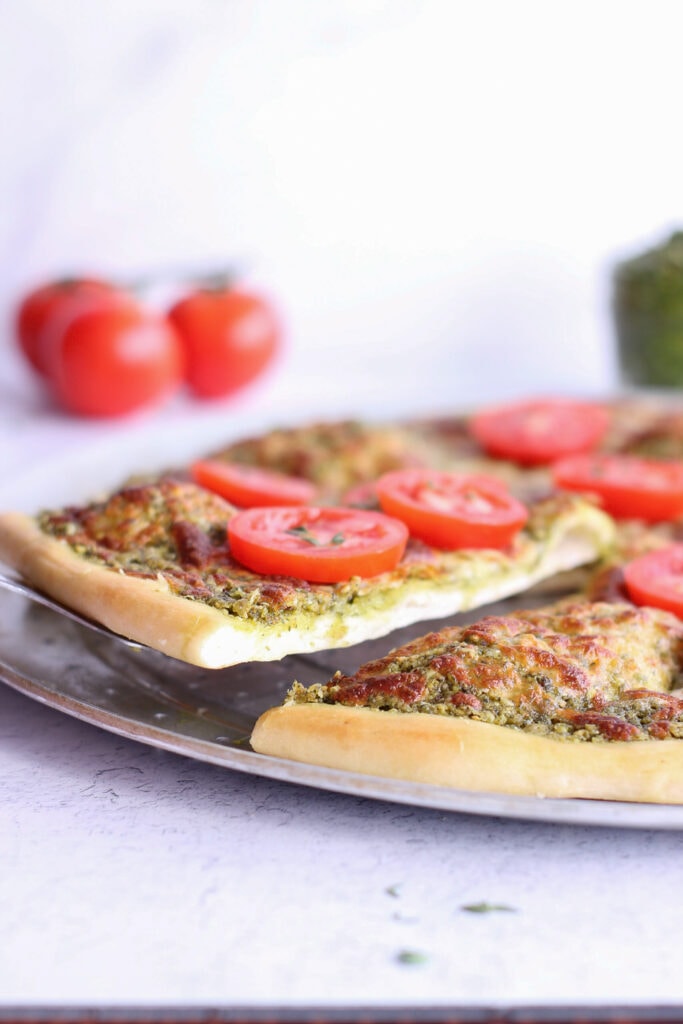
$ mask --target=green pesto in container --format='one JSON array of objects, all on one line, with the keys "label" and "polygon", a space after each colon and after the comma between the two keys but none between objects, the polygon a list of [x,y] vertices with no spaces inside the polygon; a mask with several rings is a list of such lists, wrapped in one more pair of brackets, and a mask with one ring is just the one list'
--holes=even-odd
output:
[{"label": "green pesto in container", "polygon": [[626,385],[657,388],[683,388],[683,231],[678,231],[661,245],[617,265],[614,273],[613,310],[622,380]]}]

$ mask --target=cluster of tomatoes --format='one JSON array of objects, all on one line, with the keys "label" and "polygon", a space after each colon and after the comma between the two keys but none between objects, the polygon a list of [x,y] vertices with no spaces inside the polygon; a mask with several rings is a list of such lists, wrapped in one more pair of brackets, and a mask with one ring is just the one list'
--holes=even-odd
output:
[{"label": "cluster of tomatoes", "polygon": [[139,299],[135,293],[110,281],[87,277],[76,277],[46,283],[27,294],[19,304],[15,321],[17,342],[26,361],[44,381],[60,406],[72,414],[96,417],[121,416],[164,399],[184,385],[198,398],[224,398],[246,387],[267,369],[280,350],[282,332],[279,318],[269,299],[244,289],[231,286],[225,278],[191,283],[169,309],[160,311]]}]

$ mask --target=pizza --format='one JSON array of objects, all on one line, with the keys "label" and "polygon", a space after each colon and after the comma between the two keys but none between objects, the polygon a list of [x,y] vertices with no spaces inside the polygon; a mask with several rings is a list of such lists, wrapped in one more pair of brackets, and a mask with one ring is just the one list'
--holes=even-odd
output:
[{"label": "pizza", "polygon": [[447,628],[422,636],[345,676],[338,672],[327,682],[305,687],[295,682],[281,707],[269,709],[257,720],[250,743],[256,752],[342,770],[460,789],[551,797],[575,797],[663,803],[683,803],[683,622],[667,611],[624,603],[582,600],[501,616],[487,616],[468,626]]},{"label": "pizza", "polygon": [[[228,543],[228,530],[254,511],[262,522],[272,518],[272,508],[239,511],[220,496],[189,480],[165,477],[160,480],[127,486],[91,504],[43,512],[34,517],[12,512],[0,515],[0,559],[19,571],[30,582],[68,606],[119,633],[186,662],[208,668],[220,668],[250,660],[269,661],[291,654],[345,646],[382,635],[416,621],[447,615],[523,591],[539,581],[598,558],[611,544],[613,532],[610,518],[580,496],[556,495],[531,505],[525,525],[504,548],[443,550],[409,537],[395,566],[367,575],[353,574],[335,582],[312,582],[287,573],[251,570],[233,556],[237,538]],[[350,508],[335,510],[335,531],[345,542],[315,547],[309,543],[329,510],[317,509],[315,522],[308,507],[292,507],[283,537],[301,561],[331,550],[336,562],[348,546],[353,553],[351,531],[378,513]]]},{"label": "pizza", "polygon": [[[683,803],[683,692],[683,411],[632,398],[600,403],[545,398],[439,417],[382,423],[343,420],[288,426],[214,447],[191,463],[130,479],[86,503],[25,513],[0,512],[0,559],[59,601],[120,634],[182,661],[210,669],[356,645],[426,621],[444,620],[444,626],[356,669],[310,687],[293,683],[281,706],[266,710],[256,723],[251,744],[256,752],[358,772],[477,791]],[[562,593],[562,599],[543,608],[487,617],[484,606],[511,597],[522,604],[532,588],[535,594]],[[453,626],[455,613],[482,608],[485,615],[473,624]]]},{"label": "pizza", "polygon": [[[625,401],[603,404],[562,400],[535,400],[508,407],[398,423],[325,422],[283,428],[214,448],[194,463],[130,481],[91,503],[27,514],[0,513],[0,558],[53,597],[118,633],[192,664],[213,668],[360,643],[413,623],[444,617],[526,591],[580,566],[608,565],[621,558],[615,522],[581,486],[559,488],[548,467],[553,458],[593,447],[609,458],[659,433],[675,433],[660,409]],[[404,540],[385,525],[388,518],[400,525]]]},{"label": "pizza", "polygon": [[328,682],[305,687],[295,682],[281,707],[269,709],[258,719],[250,742],[258,753],[349,771],[462,789],[550,797],[590,798],[661,803],[683,803],[683,623],[683,546],[671,543],[681,538],[683,414],[631,400],[611,405],[599,444],[563,463],[565,479],[527,449],[510,447],[510,430],[499,449],[484,451],[462,417],[419,424],[419,438],[433,437],[445,464],[464,463],[501,474],[518,493],[528,495],[561,485],[580,492],[591,491],[615,516],[615,544],[589,578],[580,599],[505,617],[489,616],[466,627],[449,627],[419,638],[346,676],[338,672]]},{"label": "pizza", "polygon": [[[601,453],[683,458],[683,410],[644,399],[623,398],[601,403],[551,399],[520,402],[481,411],[489,417],[476,434],[477,411],[384,423],[343,420],[325,421],[282,427],[214,449],[208,458],[241,465],[259,467],[311,481],[319,490],[321,500],[338,501],[361,485],[370,484],[386,471],[423,466],[444,470],[490,473],[501,478],[519,495],[529,499],[548,492],[551,481],[546,467],[563,449],[562,436],[569,435],[563,451],[572,455],[585,442],[574,426],[592,415],[587,436],[589,442],[594,438]],[[529,432],[534,437],[535,451],[524,438]],[[484,445],[487,425],[492,444]],[[500,426],[496,430],[491,414],[495,414]]]}]

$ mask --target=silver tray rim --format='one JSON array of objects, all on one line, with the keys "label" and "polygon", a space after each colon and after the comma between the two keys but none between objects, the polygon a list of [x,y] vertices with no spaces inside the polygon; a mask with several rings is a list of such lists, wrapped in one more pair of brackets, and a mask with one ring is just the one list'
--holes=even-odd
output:
[{"label": "silver tray rim", "polygon": [[[141,718],[117,713],[89,700],[80,700],[43,680],[31,679],[6,662],[0,665],[0,680],[16,691],[50,708],[110,733],[172,753],[231,770],[269,779],[362,798],[399,803],[415,807],[492,817],[569,825],[647,829],[683,830],[683,806],[576,799],[561,799],[461,790],[350,772],[260,754],[248,748],[230,743],[223,744],[152,724]],[[103,641],[116,646],[117,640]],[[233,710],[241,711],[237,703]]]}]

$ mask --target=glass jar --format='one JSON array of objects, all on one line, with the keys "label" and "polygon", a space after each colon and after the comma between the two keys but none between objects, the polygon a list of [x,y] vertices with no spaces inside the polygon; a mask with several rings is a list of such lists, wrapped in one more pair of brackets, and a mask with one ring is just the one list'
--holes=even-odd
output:
[{"label": "glass jar", "polygon": [[661,245],[616,265],[613,277],[613,313],[621,378],[625,386],[664,389],[683,387],[683,231],[673,234]]}]

